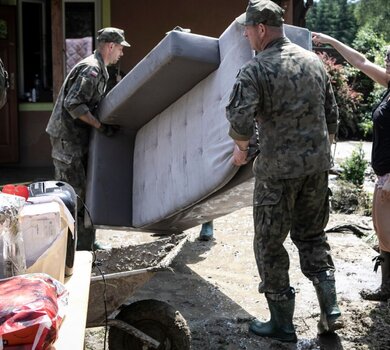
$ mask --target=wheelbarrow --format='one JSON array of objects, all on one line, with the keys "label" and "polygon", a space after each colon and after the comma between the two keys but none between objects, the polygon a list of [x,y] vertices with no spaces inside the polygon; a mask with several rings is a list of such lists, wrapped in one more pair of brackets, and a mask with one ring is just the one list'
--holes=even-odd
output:
[{"label": "wheelbarrow", "polygon": [[156,272],[170,270],[170,264],[180,251],[187,240],[187,235],[181,234],[158,240],[153,243],[161,241],[165,248],[169,246],[169,252],[154,266],[125,271],[97,275],[91,277],[90,291],[87,320],[87,327],[109,326],[108,346],[112,350],[144,350],[148,349],[181,350],[190,349],[191,336],[190,331],[183,316],[177,310],[167,303],[159,300],[150,299],[128,303],[129,298],[141,287],[151,279]]}]

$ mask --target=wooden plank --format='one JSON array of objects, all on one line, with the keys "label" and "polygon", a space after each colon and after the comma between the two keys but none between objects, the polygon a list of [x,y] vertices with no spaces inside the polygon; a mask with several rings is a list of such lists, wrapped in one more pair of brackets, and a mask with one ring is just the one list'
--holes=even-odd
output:
[{"label": "wooden plank", "polygon": [[88,306],[89,293],[92,261],[92,253],[85,251],[77,251],[75,257],[74,269],[72,277],[66,279],[65,284],[69,292],[69,303],[65,318],[60,329],[58,338],[51,350],[83,350]]}]

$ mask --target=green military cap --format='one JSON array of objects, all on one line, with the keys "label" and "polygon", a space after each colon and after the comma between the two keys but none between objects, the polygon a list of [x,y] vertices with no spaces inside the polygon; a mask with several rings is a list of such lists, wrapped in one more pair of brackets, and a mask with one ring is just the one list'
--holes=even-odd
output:
[{"label": "green military cap", "polygon": [[119,44],[123,46],[131,47],[130,46],[130,45],[125,39],[124,35],[124,31],[121,29],[116,28],[112,27],[105,27],[107,28],[100,29],[98,32],[97,40],[101,42],[111,42]]},{"label": "green military cap", "polygon": [[243,25],[254,25],[262,23],[270,26],[274,26],[278,27],[282,26],[284,20],[283,18],[284,10],[274,2],[270,0],[250,0],[245,12],[240,16],[236,18],[237,22]]}]

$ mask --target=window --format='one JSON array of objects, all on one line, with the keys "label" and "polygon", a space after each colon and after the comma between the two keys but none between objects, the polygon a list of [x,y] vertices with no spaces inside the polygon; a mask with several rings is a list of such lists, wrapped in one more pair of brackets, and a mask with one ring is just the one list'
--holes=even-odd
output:
[{"label": "window", "polygon": [[[51,13],[50,0],[19,0],[18,4],[19,48],[19,67],[18,78],[19,98],[23,101],[51,102],[53,93],[52,53],[51,22]],[[92,53],[94,46],[94,37],[100,23],[100,0],[87,0],[83,1],[63,0],[63,7],[64,46],[65,50],[63,61],[65,66],[65,74],[81,59]]]},{"label": "window", "polygon": [[40,0],[22,0],[18,2],[19,26],[19,98],[24,101],[31,101],[32,97],[32,91],[35,87],[37,101],[52,101],[52,63],[50,30],[51,26],[50,1]]},{"label": "window", "polygon": [[94,2],[67,2],[65,4],[65,22],[65,51],[66,55],[65,62],[65,70],[66,75],[74,65],[84,58],[92,54],[94,45],[95,27],[95,6]]}]

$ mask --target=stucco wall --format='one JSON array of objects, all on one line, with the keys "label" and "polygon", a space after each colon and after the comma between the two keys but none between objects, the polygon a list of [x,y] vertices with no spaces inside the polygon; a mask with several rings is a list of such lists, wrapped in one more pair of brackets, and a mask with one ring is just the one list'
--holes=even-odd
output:
[{"label": "stucco wall", "polygon": [[52,165],[51,156],[51,147],[49,138],[45,131],[48,120],[50,116],[50,112],[36,111],[38,112],[30,111],[29,112],[19,111],[19,134],[20,156],[19,166],[28,167],[47,167]]},{"label": "stucco wall", "polygon": [[217,37],[224,31],[235,18],[245,11],[248,1],[246,0],[236,0],[232,1],[220,0],[168,0],[151,0],[133,1],[111,0],[111,25],[125,30],[126,40],[133,46],[124,49],[125,53],[121,60],[121,70],[126,73],[150,51],[164,36],[166,32],[171,30],[176,26],[180,26],[184,28],[190,28],[192,33]]}]

